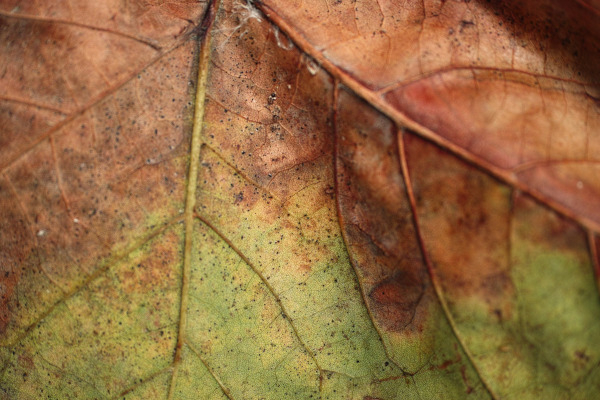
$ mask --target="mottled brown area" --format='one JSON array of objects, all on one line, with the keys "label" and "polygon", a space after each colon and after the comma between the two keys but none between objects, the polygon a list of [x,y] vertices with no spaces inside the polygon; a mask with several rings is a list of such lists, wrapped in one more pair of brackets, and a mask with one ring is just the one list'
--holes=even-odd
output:
[{"label": "mottled brown area", "polygon": [[19,212],[7,216],[3,224],[16,232],[26,229],[29,236],[19,239],[18,247],[27,252],[36,247],[36,254],[9,254],[10,261],[27,281],[18,283],[11,297],[19,292],[19,300],[9,299],[12,305],[10,313],[17,316],[6,338],[10,341],[12,336],[32,322],[38,315],[66,294],[77,288],[96,271],[137,241],[176,216],[182,208],[186,169],[185,160],[191,119],[190,82],[195,79],[189,68],[194,56],[195,44],[190,42],[165,56],[114,93],[84,112],[70,117],[70,121],[30,150],[18,156],[4,171],[5,184],[13,189],[5,193],[12,203],[6,206]]},{"label": "mottled brown area", "polygon": [[591,252],[593,259],[594,266],[597,282],[600,290],[600,235],[596,234],[590,234],[590,244]]},{"label": "mottled brown area", "polygon": [[106,32],[99,32],[82,27],[65,24],[54,24],[50,22],[26,20],[2,16],[2,30],[0,30],[0,42],[7,44],[2,48],[3,72],[0,78],[0,93],[4,96],[18,100],[31,107],[37,105],[68,114],[86,105],[93,99],[147,63],[158,54],[156,50],[144,44]]},{"label": "mottled brown area", "polygon": [[[353,5],[341,1],[327,8],[322,2],[312,2],[310,7],[301,1],[287,2],[286,6],[267,0],[264,7],[274,20],[286,25],[291,33],[312,56],[322,61],[332,72],[364,97],[379,105],[390,117],[415,129],[437,142],[488,170],[512,185],[517,185],[554,208],[595,230],[600,229],[600,215],[598,167],[600,121],[599,96],[600,56],[597,23],[600,13],[597,2],[549,0],[531,2],[471,1],[431,1],[408,3],[389,0]],[[317,14],[321,25],[313,24]]]},{"label": "mottled brown area", "polygon": [[[589,280],[584,233],[579,225],[536,202],[528,195],[510,188],[470,164],[450,155],[439,147],[406,133],[405,146],[408,166],[413,184],[420,230],[431,265],[456,332],[471,353],[471,358],[481,366],[480,375],[499,394],[505,393],[507,387],[528,386],[513,379],[525,371],[534,370],[541,364],[566,385],[579,380],[590,369],[572,351],[574,346],[565,343],[578,343],[579,349],[597,341],[598,330],[587,320],[597,318],[575,309],[587,307],[596,309],[596,294],[583,284],[576,289],[569,290],[577,279]],[[473,388],[473,381],[464,374],[465,386]],[[555,274],[565,274],[562,279],[552,279]],[[537,378],[542,383],[556,378]],[[556,338],[557,329],[563,329],[561,337]],[[511,365],[520,367],[508,373]],[[587,300],[574,300],[579,296]]]},{"label": "mottled brown area", "polygon": [[423,290],[418,290],[418,285],[421,283],[420,280],[408,275],[402,271],[377,285],[369,295],[377,302],[383,305],[393,304],[404,310],[412,311],[422,295]]},{"label": "mottled brown area", "polygon": [[[445,69],[474,67],[525,70],[553,75],[557,72],[567,79],[578,78],[578,64],[582,66],[596,57],[592,52],[597,49],[596,42],[585,35],[585,30],[573,23],[578,17],[568,18],[559,5],[570,10],[574,8],[573,2],[549,0],[530,2],[513,2],[509,5],[502,1],[446,1],[400,2],[389,0],[354,5],[341,1],[329,7],[318,1],[312,2],[310,7],[302,0],[287,2],[285,6],[275,1],[263,1],[266,5],[287,22],[337,66],[346,71],[370,89],[379,90]],[[584,67],[596,71],[599,67],[589,64]],[[550,51],[554,57],[543,58]],[[565,59],[579,63],[563,63]],[[315,18],[319,18],[320,24],[314,24]]]},{"label": "mottled brown area", "polygon": [[23,213],[21,205],[8,181],[4,177],[0,177],[0,221],[14,221],[9,230],[3,227],[0,231],[0,243],[2,243],[2,251],[0,251],[0,334],[3,334],[10,321],[12,312],[16,307],[18,301],[15,296],[15,290],[21,274],[21,265],[27,258],[35,245],[34,235],[28,225],[27,217]]},{"label": "mottled brown area", "polygon": [[475,297],[487,303],[490,314],[499,312],[507,318],[512,311],[508,300],[514,295],[509,272],[509,233],[511,214],[510,190],[487,175],[443,151],[439,148],[412,135],[405,134],[405,146],[408,166],[412,179],[421,233],[433,267],[448,298],[453,301],[463,297]]},{"label": "mottled brown area", "polygon": [[[123,271],[123,278],[122,289],[124,293],[151,293],[159,288],[168,289],[177,285],[177,282],[173,267],[179,264],[181,255],[180,237],[175,231],[169,231],[153,243],[152,252],[144,255],[144,257],[136,260],[135,264]],[[154,300],[159,304],[161,299],[158,298]]]},{"label": "mottled brown area", "polygon": [[518,218],[522,221],[527,220],[527,224],[518,224],[521,230],[518,235],[527,237],[528,241],[537,246],[544,246],[553,251],[561,252],[586,253],[580,249],[587,247],[585,233],[581,226],[575,223],[571,220],[541,207],[529,197],[518,193],[513,200],[514,218]]},{"label": "mottled brown area", "polygon": [[0,10],[16,17],[41,19],[59,24],[80,24],[95,30],[104,30],[120,36],[130,36],[140,41],[144,41],[155,46],[168,46],[173,39],[192,30],[206,6],[207,1],[185,0],[178,0],[166,2],[132,0],[134,1],[111,0],[100,2],[81,1],[73,3],[66,3],[60,0],[52,0],[48,1],[40,0],[4,0],[0,6]]},{"label": "mottled brown area", "polygon": [[[90,231],[82,224],[74,222],[75,216],[70,217],[61,190],[59,172],[56,167],[51,143],[47,140],[44,146],[39,146],[10,167],[6,175],[14,189],[21,208],[25,214],[28,228],[36,238],[36,247],[44,263],[41,267],[50,280],[62,290],[67,290],[70,285],[80,283],[82,278],[80,269],[69,268],[73,263],[82,266],[88,265],[82,260],[93,254],[106,255],[106,250],[96,235],[92,235]],[[90,273],[84,269],[85,274]]]},{"label": "mottled brown area", "polygon": [[[544,47],[544,50],[554,53],[563,48],[572,46],[575,48],[588,45],[595,40],[592,36],[600,37],[600,27],[597,22],[600,14],[600,2],[596,0],[576,0],[528,1],[509,0],[489,2],[491,7],[502,15],[503,19],[521,36],[527,36],[533,39],[540,39],[540,45],[548,43],[553,45]],[[593,69],[598,67],[591,65],[585,66],[581,67]],[[555,35],[545,35],[554,30]],[[580,55],[583,59],[589,55]],[[573,40],[574,37],[580,41]]]},{"label": "mottled brown area", "polygon": [[[530,191],[584,218],[600,223],[600,196],[598,156],[600,152],[600,119],[596,118],[600,111],[597,107],[597,101],[590,97],[583,85],[512,72],[458,70],[439,74],[398,88],[387,94],[386,99],[398,109],[404,110],[410,117],[476,157],[485,164],[502,169],[507,176],[528,187]],[[502,96],[492,96],[492,93],[502,93]],[[545,103],[540,103],[540,92]],[[464,107],[469,109],[468,114],[463,111]]]},{"label": "mottled brown area", "polygon": [[4,168],[11,160],[15,156],[22,153],[33,146],[47,131],[51,127],[65,119],[65,114],[59,111],[44,109],[38,106],[33,106],[21,103],[17,100],[2,99],[0,94],[0,121],[2,121],[2,131],[0,135],[0,168]]},{"label": "mottled brown area", "polygon": [[385,325],[396,331],[401,331],[408,325],[412,324],[416,313],[417,308],[425,292],[426,285],[421,277],[411,276],[412,271],[399,271],[394,275],[381,282],[374,287],[368,295],[373,302],[374,309],[381,315],[378,315],[380,319],[386,321]]},{"label": "mottled brown area", "polygon": [[0,137],[0,168],[4,168],[45,137],[51,134],[60,122],[76,116],[129,79],[162,54],[184,40],[201,14],[205,4],[196,1],[161,5],[126,2],[81,2],[68,6],[63,2],[41,2],[5,1],[0,6],[0,41],[4,45],[0,51],[0,115],[3,131]]},{"label": "mottled brown area", "polygon": [[386,118],[377,113],[355,97],[342,90],[339,95],[336,118],[337,168],[337,192],[341,221],[347,245],[360,280],[367,304],[378,323],[393,331],[415,330],[426,315],[427,305],[433,295],[423,261],[412,219],[412,213],[405,189],[398,154],[398,144],[395,126]]},{"label": "mottled brown area", "polygon": [[214,43],[215,49],[211,77],[212,83],[208,89],[206,107],[206,119],[218,122],[211,125],[205,135],[205,143],[226,162],[237,167],[241,176],[265,189],[284,203],[301,190],[318,180],[320,171],[331,163],[333,137],[327,132],[330,128],[332,90],[331,79],[322,72],[313,75],[307,67],[307,59],[294,46],[289,44],[273,26],[261,23],[255,18],[248,19],[242,10],[224,19],[222,28],[216,32]]},{"label": "mottled brown area", "polygon": [[431,366],[430,369],[436,369],[445,370],[456,364],[461,362],[461,357],[460,353],[457,353],[456,357],[457,358],[444,360],[441,364]]}]

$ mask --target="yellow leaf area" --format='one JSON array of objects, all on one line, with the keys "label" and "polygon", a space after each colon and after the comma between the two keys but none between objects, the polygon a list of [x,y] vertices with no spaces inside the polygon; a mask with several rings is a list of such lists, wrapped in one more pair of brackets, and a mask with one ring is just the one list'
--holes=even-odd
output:
[{"label": "yellow leaf area", "polygon": [[[400,134],[402,152],[388,157],[391,172],[373,186],[373,205],[390,178],[397,186],[386,189],[401,205],[403,235],[388,231],[391,241],[416,252],[403,255],[418,269],[430,262],[432,280],[427,275],[417,302],[399,315],[404,282],[384,285],[362,268],[367,264],[384,271],[389,254],[370,253],[369,245],[357,246],[373,210],[356,208],[358,217],[343,208],[360,199],[343,187],[339,157],[359,148],[363,169],[377,168],[380,155],[365,157],[383,137],[363,145],[360,141],[396,127],[390,120],[346,90],[247,2],[211,3],[197,34],[145,58],[143,68],[72,116],[68,112],[62,125],[4,157],[10,162],[0,175],[0,215],[12,230],[0,234],[13,281],[4,280],[6,312],[0,317],[0,395],[10,399],[371,399],[588,398],[600,388],[599,307],[586,234],[578,225],[412,133]],[[352,162],[345,160],[350,183],[368,185],[352,174]],[[455,228],[462,225],[480,228],[481,235],[465,234]]]}]

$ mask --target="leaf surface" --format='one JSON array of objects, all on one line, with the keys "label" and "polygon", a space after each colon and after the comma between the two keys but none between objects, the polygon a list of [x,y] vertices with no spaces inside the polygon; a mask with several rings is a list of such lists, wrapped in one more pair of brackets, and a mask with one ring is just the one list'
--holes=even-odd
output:
[{"label": "leaf surface", "polygon": [[279,399],[590,398],[600,390],[600,307],[594,273],[599,270],[600,150],[598,2],[534,2],[275,2],[256,2],[84,3],[69,7],[60,2],[3,1],[0,8],[2,47],[0,164],[1,264],[0,330],[2,370],[0,389],[6,398],[182,398]]}]

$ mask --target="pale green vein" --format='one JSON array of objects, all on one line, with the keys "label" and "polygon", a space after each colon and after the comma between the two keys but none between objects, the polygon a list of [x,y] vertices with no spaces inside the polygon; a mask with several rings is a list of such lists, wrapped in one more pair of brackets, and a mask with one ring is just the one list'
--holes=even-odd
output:
[{"label": "pale green vein", "polygon": [[230,399],[234,400],[229,390],[221,380],[214,372],[203,358],[198,350],[188,342],[186,345],[190,350],[199,360],[204,366],[208,372],[220,388],[225,396]]},{"label": "pale green vein", "polygon": [[161,375],[170,370],[170,367],[164,368],[157,371],[138,381],[115,396],[111,397],[111,400],[115,400],[124,398],[124,397],[143,385],[151,381],[157,377]]},{"label": "pale green vein", "polygon": [[[75,381],[90,388],[95,391],[97,396],[102,396],[102,391],[92,382],[85,379],[81,376],[76,375],[73,373],[68,372],[65,368],[55,364],[51,362],[47,359],[42,356],[40,356],[41,361],[54,370],[56,375],[67,377],[71,377]],[[67,381],[71,384],[70,380],[68,378]]]},{"label": "pale green vein", "polygon": [[219,6],[219,1],[215,0],[209,6],[205,19],[207,24],[204,37],[200,38],[200,49],[198,67],[198,76],[190,154],[190,158],[184,218],[185,224],[184,254],[181,287],[181,294],[179,316],[178,336],[174,359],[173,371],[168,396],[169,400],[173,399],[179,367],[181,361],[187,323],[187,317],[188,297],[191,266],[194,214],[197,180],[199,168],[200,150],[202,143],[201,135],[202,131],[205,109],[204,105],[206,97],[206,93],[210,55],[211,29],[214,23],[215,14]]}]

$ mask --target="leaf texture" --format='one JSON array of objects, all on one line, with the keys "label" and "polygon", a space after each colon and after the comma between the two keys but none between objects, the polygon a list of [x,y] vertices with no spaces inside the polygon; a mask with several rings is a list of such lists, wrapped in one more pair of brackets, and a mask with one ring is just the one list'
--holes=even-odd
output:
[{"label": "leaf texture", "polygon": [[0,119],[0,216],[1,220],[0,391],[5,398],[412,399],[589,399],[600,390],[600,305],[596,283],[600,264],[600,150],[598,2],[590,1],[497,2],[493,1],[307,1],[124,3],[5,2],[0,2]]}]

